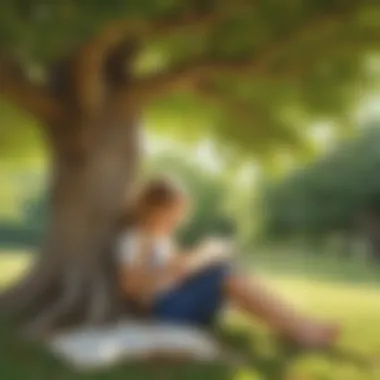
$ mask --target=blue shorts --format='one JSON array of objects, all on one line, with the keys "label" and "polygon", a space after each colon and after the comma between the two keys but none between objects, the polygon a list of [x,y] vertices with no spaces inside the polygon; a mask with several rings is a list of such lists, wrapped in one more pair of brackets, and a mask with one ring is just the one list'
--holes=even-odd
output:
[{"label": "blue shorts", "polygon": [[153,319],[161,321],[176,324],[182,324],[206,326],[210,325],[214,322],[218,312],[224,303],[223,286],[226,277],[230,272],[230,268],[228,264],[219,264],[206,269],[191,277],[177,287],[157,296],[153,309]]}]

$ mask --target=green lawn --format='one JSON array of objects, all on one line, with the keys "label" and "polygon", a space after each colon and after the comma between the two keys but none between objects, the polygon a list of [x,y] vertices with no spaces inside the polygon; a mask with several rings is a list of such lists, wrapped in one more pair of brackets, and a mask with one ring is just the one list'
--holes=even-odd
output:
[{"label": "green lawn", "polygon": [[[160,363],[136,363],[95,374],[74,374],[43,352],[40,348],[18,343],[4,325],[0,334],[0,380],[11,380],[86,380],[105,379],[109,380],[126,379],[169,379],[248,380],[252,379],[293,380],[380,380],[380,282],[376,281],[378,277],[378,270],[359,262],[353,262],[316,257],[305,260],[300,257],[262,257],[258,255],[255,264],[256,271],[264,273],[275,288],[305,312],[325,317],[339,321],[343,328],[343,335],[336,347],[328,352],[303,352],[279,343],[264,329],[233,313],[227,314],[222,326],[222,339],[237,351],[243,354],[247,359],[244,365],[233,367],[223,364],[198,365],[193,363],[172,365]],[[2,254],[0,258],[0,278],[3,283],[10,281],[21,272],[26,263],[25,256]]]}]

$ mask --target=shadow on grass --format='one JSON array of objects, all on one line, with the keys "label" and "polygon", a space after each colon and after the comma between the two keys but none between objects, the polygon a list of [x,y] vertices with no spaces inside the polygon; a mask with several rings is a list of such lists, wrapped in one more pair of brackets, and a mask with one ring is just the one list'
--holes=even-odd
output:
[{"label": "shadow on grass", "polygon": [[263,345],[268,345],[268,339],[263,340],[261,335],[253,336],[243,331],[239,333],[227,334],[224,332],[220,334],[221,341],[226,345],[233,348],[241,357],[243,366],[250,369],[259,376],[258,379],[273,380],[279,380],[288,379],[289,370],[295,363],[309,355],[313,355],[334,365],[350,365],[356,367],[361,373],[370,375],[373,371],[373,363],[369,358],[358,353],[348,351],[343,349],[335,348],[324,350],[309,350],[301,349],[287,342],[276,341],[272,340],[272,350],[267,348],[262,351]]},{"label": "shadow on grass", "polygon": [[[64,366],[57,360],[43,350],[39,345],[20,341],[5,324],[0,324],[0,378],[6,380],[123,380],[127,378],[134,380],[179,380],[201,379],[214,380],[232,380],[240,369],[251,370],[259,375],[258,379],[275,380],[285,379],[289,368],[294,362],[305,355],[305,351],[300,350],[285,343],[272,342],[269,351],[262,350],[263,346],[268,343],[268,339],[263,340],[261,336],[254,336],[243,331],[230,333],[217,334],[224,346],[237,353],[244,360],[233,365],[229,363],[202,364],[191,362],[183,363],[173,363],[152,361],[141,363],[130,363],[94,373],[76,373]],[[370,369],[369,359],[350,353],[337,350],[329,350],[318,354],[325,356],[329,361],[338,362],[348,362],[357,366],[364,372]]]},{"label": "shadow on grass", "polygon": [[314,280],[329,283],[371,286],[378,286],[380,283],[380,260],[373,260],[357,259],[350,257],[341,258],[334,256],[331,257],[321,252],[317,255],[306,254],[303,250],[301,253],[272,253],[268,252],[256,254],[251,258],[246,258],[247,266],[253,266],[258,270],[270,275],[277,275],[302,279]]}]

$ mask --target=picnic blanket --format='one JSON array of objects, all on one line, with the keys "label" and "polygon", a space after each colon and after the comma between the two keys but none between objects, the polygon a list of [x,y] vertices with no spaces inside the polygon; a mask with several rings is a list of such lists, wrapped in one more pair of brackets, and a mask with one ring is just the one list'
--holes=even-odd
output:
[{"label": "picnic blanket", "polygon": [[192,327],[182,326],[172,326],[163,324],[128,321],[122,321],[115,325],[102,327],[91,327],[65,332],[53,337],[47,343],[50,350],[58,357],[74,368],[80,370],[89,370],[111,366],[121,361],[142,360],[157,356],[162,357],[185,358],[203,361],[216,361],[220,354],[220,348],[215,339],[206,332]]}]

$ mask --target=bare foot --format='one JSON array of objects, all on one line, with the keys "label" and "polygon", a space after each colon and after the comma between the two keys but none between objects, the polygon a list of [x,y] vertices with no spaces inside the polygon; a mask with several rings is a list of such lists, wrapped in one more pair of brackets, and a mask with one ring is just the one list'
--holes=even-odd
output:
[{"label": "bare foot", "polygon": [[328,348],[332,346],[337,340],[339,336],[340,332],[339,326],[331,324],[326,324],[320,323],[313,322],[309,323],[305,323],[303,326],[299,326],[292,336],[292,340],[303,347],[313,349],[317,349]]}]

